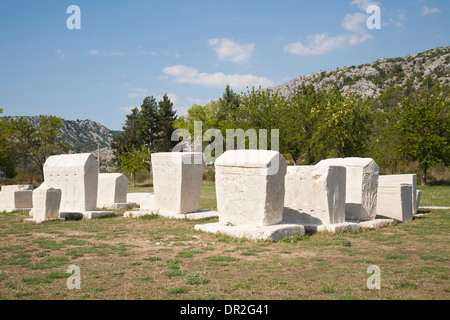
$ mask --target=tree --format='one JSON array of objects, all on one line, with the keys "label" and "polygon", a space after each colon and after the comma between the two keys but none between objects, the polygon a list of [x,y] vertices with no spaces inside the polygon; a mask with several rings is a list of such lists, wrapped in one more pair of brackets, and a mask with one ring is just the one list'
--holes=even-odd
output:
[{"label": "tree", "polygon": [[135,180],[137,172],[142,169],[149,167],[151,151],[150,153],[144,144],[138,149],[133,146],[130,151],[123,150],[121,154],[118,158],[122,169],[131,175],[133,183],[133,186],[135,186]]},{"label": "tree", "polygon": [[156,99],[152,96],[147,96],[144,100],[141,106],[137,119],[137,125],[138,123],[137,132],[137,138],[140,144],[145,144],[149,150],[154,150],[154,143],[157,138],[158,106]]},{"label": "tree", "polygon": [[[9,178],[13,176],[15,172],[15,165],[17,161],[17,157],[14,152],[14,149],[10,142],[8,138],[8,127],[7,129],[8,122],[4,119],[0,117],[0,167],[7,177]],[[3,111],[0,107],[0,115]]]},{"label": "tree", "polygon": [[223,94],[222,98],[219,99],[219,103],[218,107],[219,107],[217,115],[218,120],[221,121],[227,120],[236,118],[235,117],[235,113],[240,105],[239,96],[233,91],[229,85],[227,85]]},{"label": "tree", "polygon": [[176,142],[171,141],[171,137],[174,130],[174,124],[177,119],[176,112],[173,108],[173,104],[166,94],[164,94],[163,99],[159,101],[157,113],[157,120],[156,124],[157,136],[155,143],[155,152],[166,152],[171,151]]},{"label": "tree", "polygon": [[21,117],[9,121],[7,125],[7,136],[16,153],[28,158],[37,165],[39,171],[43,178],[43,167],[47,158],[52,155],[69,152],[70,147],[63,139],[60,129],[63,125],[62,119],[54,116],[45,116],[41,115],[39,124],[35,127],[28,119]]},{"label": "tree", "polygon": [[427,82],[427,85],[409,98],[405,99],[402,105],[402,110],[400,116],[400,127],[403,138],[403,150],[419,161],[419,165],[421,169],[421,185],[426,185],[427,181],[427,170],[438,163],[443,163],[447,166],[450,162],[450,100],[448,95],[444,94],[444,88],[437,83],[431,86]]}]

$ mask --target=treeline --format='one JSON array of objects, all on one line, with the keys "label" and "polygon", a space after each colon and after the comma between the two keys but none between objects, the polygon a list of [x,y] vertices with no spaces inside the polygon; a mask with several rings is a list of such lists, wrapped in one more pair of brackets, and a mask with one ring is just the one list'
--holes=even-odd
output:
[{"label": "treeline", "polygon": [[[64,141],[60,128],[64,127],[62,119],[54,116],[40,116],[39,124],[35,125],[25,117],[20,117],[8,120],[0,117],[0,168],[5,174],[7,178],[13,178],[21,168],[27,168],[34,167],[34,173],[43,175],[43,167],[46,160],[50,155],[65,153],[69,151],[71,146]],[[0,115],[4,110],[0,109]]]},{"label": "treeline", "polygon": [[268,129],[279,129],[279,151],[287,158],[298,164],[314,164],[325,158],[338,157],[372,157],[384,173],[396,174],[401,163],[418,161],[421,172],[421,183],[426,185],[428,169],[439,163],[449,164],[450,154],[449,87],[443,87],[437,83],[425,78],[420,89],[413,89],[412,85],[388,87],[378,99],[365,99],[353,94],[342,93],[336,88],[328,90],[316,89],[312,86],[301,86],[293,97],[287,98],[267,91],[252,89],[238,96],[228,85],[221,99],[203,106],[195,105],[189,109],[187,117],[176,119],[175,128],[188,130],[193,135],[195,121],[201,121],[203,133],[209,129],[215,128],[220,130],[225,138],[226,129]]}]

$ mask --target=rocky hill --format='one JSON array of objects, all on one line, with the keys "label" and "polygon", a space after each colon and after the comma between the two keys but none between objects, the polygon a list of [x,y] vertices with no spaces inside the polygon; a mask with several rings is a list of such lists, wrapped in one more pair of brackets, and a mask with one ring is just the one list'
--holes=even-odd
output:
[{"label": "rocky hill", "polygon": [[382,58],[372,63],[357,66],[353,66],[318,72],[305,76],[301,76],[281,85],[267,89],[268,91],[277,92],[284,96],[289,97],[294,95],[298,87],[303,84],[308,85],[312,85],[316,88],[325,88],[329,89],[335,86],[342,92],[346,91],[350,93],[355,93],[364,97],[377,98],[386,87],[392,85],[396,85],[403,86],[409,80],[413,81],[415,88],[429,75],[432,79],[438,79],[440,83],[448,85],[450,82],[450,47],[440,47],[420,53],[415,53],[405,57],[395,58]]},{"label": "rocky hill", "polygon": [[[63,120],[63,126],[61,129],[63,139],[72,147],[72,152],[89,152],[96,151],[98,147],[102,148],[109,147],[110,144],[114,136],[118,134],[118,131],[113,131],[98,123],[90,120]],[[40,116],[28,116],[26,117],[22,117],[27,119],[32,123],[36,125],[40,122]],[[13,119],[18,117],[4,117]]]}]

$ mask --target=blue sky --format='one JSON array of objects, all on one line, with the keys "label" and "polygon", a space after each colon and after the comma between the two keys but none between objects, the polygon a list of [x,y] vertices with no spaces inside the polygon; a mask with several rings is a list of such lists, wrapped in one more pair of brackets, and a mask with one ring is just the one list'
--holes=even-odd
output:
[{"label": "blue sky", "polygon": [[[298,0],[182,1],[151,1],[137,0],[125,1],[77,0],[5,1],[0,1],[0,106],[4,111],[3,115],[55,115],[69,120],[86,119],[97,121],[111,129],[120,130],[131,107],[140,105],[145,96],[152,95],[159,98],[166,92],[173,101],[178,115],[184,115],[192,104],[204,104],[221,96],[228,82],[237,93],[246,91],[247,86],[266,87],[284,83],[299,76],[319,71],[372,62],[383,57],[398,57],[450,44],[450,2],[446,0],[373,1],[365,0],[302,1]],[[368,29],[365,21],[372,15],[365,10],[371,4],[377,5],[381,11],[381,29]],[[80,29],[68,29],[67,22],[74,12],[66,13],[70,4],[80,7]]]}]

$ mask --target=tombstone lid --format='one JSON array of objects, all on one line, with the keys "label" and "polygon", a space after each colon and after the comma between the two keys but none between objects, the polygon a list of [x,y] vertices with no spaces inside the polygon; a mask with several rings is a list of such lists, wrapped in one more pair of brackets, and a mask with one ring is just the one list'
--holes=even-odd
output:
[{"label": "tombstone lid", "polygon": [[216,159],[215,166],[236,166],[240,167],[263,168],[269,168],[274,161],[278,161],[280,154],[278,151],[268,150],[229,150]]}]

